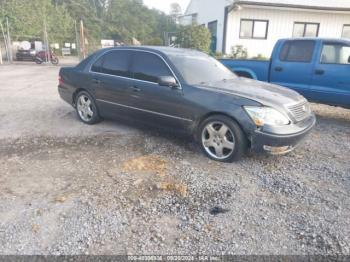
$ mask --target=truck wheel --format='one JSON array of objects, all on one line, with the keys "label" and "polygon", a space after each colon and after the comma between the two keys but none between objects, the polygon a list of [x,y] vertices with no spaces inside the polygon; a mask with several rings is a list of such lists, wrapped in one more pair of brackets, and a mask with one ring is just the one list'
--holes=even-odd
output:
[{"label": "truck wheel", "polygon": [[77,114],[79,118],[83,123],[91,125],[98,123],[101,119],[99,115],[98,110],[93,98],[90,95],[90,94],[85,91],[81,91],[76,97],[76,108]]},{"label": "truck wheel", "polygon": [[239,125],[233,120],[228,117],[220,115],[216,115],[208,118],[200,124],[197,133],[198,140],[203,151],[208,157],[214,160],[222,162],[232,162],[236,161],[240,159],[244,156],[247,149],[247,139],[245,135]]},{"label": "truck wheel", "polygon": [[235,73],[240,77],[251,79],[254,79],[250,73],[242,71],[236,71]]}]

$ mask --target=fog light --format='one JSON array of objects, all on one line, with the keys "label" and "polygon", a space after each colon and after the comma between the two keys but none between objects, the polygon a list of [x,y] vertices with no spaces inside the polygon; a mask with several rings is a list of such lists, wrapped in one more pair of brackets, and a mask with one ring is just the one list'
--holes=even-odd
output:
[{"label": "fog light", "polygon": [[277,155],[284,154],[291,152],[294,148],[293,146],[274,147],[265,145],[263,148],[264,148],[264,150],[273,155]]}]

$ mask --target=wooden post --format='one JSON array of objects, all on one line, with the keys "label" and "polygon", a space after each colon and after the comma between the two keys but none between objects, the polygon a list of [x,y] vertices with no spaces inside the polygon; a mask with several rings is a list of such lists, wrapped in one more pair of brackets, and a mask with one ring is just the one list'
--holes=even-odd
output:
[{"label": "wooden post", "polygon": [[50,50],[48,37],[47,30],[46,20],[44,17],[44,39],[46,47],[46,53],[45,58],[46,62],[49,62],[50,60]]},{"label": "wooden post", "polygon": [[4,64],[3,63],[2,56],[1,44],[0,46],[0,65]]},{"label": "wooden post", "polygon": [[7,38],[8,44],[7,42],[9,54],[9,60],[12,64],[13,59],[12,50],[13,52],[12,47],[11,39],[10,35],[9,24],[8,17],[6,17],[7,33]]},{"label": "wooden post", "polygon": [[81,52],[83,56],[83,59],[87,58],[86,57],[86,53],[85,38],[84,25],[83,20],[80,20],[80,32],[82,48],[82,52]]},{"label": "wooden post", "polygon": [[7,61],[10,61],[8,49],[7,41],[4,30],[2,23],[0,23],[0,25],[2,32],[4,40],[5,50],[6,51]]},{"label": "wooden post", "polygon": [[81,59],[81,48],[80,43],[79,36],[77,28],[77,22],[76,20],[74,21],[75,27],[76,42],[76,46],[77,54],[80,61]]}]

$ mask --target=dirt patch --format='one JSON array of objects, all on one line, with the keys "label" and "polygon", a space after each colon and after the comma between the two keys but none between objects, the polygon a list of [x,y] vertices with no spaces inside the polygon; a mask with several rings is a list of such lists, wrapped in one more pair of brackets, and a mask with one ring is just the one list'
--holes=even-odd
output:
[{"label": "dirt patch", "polygon": [[158,184],[157,183],[157,188],[166,191],[174,192],[176,193],[183,197],[187,197],[188,191],[188,186],[182,183],[177,183],[174,181],[171,182],[162,182]]},{"label": "dirt patch", "polygon": [[124,172],[149,172],[154,173],[160,176],[165,176],[166,174],[167,168],[167,164],[168,164],[166,160],[158,156],[152,155],[148,155],[146,156],[142,156],[137,158],[131,159],[127,161],[122,164],[122,168]]}]

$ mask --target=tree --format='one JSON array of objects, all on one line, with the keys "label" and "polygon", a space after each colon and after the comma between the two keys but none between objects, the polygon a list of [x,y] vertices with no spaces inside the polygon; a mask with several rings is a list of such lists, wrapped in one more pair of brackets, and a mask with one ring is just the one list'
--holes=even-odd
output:
[{"label": "tree", "polygon": [[44,22],[46,22],[49,41],[55,43],[74,42],[76,34],[74,28],[75,20],[79,27],[79,21],[83,19],[85,30],[85,36],[89,43],[89,52],[99,48],[101,39],[112,39],[127,43],[131,43],[132,38],[136,38],[143,44],[159,44],[163,42],[164,32],[174,32],[176,29],[176,23],[172,21],[171,17],[155,9],[149,9],[144,5],[142,0],[29,0],[0,0],[0,22],[4,22],[7,16],[9,18],[11,35],[13,40],[43,40]]},{"label": "tree", "polygon": [[211,34],[209,30],[205,27],[200,25],[193,24],[193,25],[182,27],[178,33],[176,43],[180,45],[181,47],[186,48],[190,48],[199,50],[205,52],[209,53],[211,40]]},{"label": "tree", "polygon": [[174,30],[175,25],[165,14],[153,9],[151,10],[139,2],[139,0],[111,0],[107,9],[103,28],[105,29],[104,36],[115,39],[120,39],[126,43],[130,43],[131,39],[134,38],[138,39],[142,44],[146,44],[155,38],[163,38],[163,32],[167,31]]},{"label": "tree", "polygon": [[44,32],[44,24],[46,24],[49,38],[49,41],[61,43],[66,39],[71,37],[73,30],[73,21],[65,8],[61,7],[56,8],[49,0],[33,0],[29,1],[23,0],[8,0],[1,3],[0,16],[0,22],[4,22],[5,18],[9,19],[11,35],[13,40],[17,41],[35,39],[42,39]]},{"label": "tree", "polygon": [[183,15],[182,14],[182,9],[180,5],[178,5],[180,4],[175,2],[170,5],[170,15],[175,23],[179,22],[178,21],[179,16]]}]

